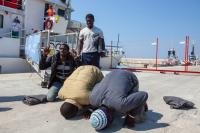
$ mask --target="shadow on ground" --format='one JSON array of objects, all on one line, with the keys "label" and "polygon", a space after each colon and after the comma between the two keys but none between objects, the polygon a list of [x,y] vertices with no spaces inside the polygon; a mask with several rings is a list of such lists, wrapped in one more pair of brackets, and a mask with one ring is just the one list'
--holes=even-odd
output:
[{"label": "shadow on ground", "polygon": [[0,112],[3,112],[11,110],[12,108],[7,107],[5,108],[0,108]]},{"label": "shadow on ground", "polygon": [[22,101],[24,97],[24,95],[19,95],[21,96],[0,96],[0,102],[9,102],[18,101]]},{"label": "shadow on ground", "polygon": [[[154,129],[159,128],[163,128],[169,126],[169,124],[165,123],[158,123],[158,119],[159,121],[163,116],[162,114],[157,112],[153,112],[152,110],[149,110],[146,115],[146,120],[142,123],[136,124],[135,127],[131,128],[130,129],[130,130],[141,131],[145,131]],[[118,113],[116,116],[115,114],[115,119],[111,125],[107,128],[101,131],[99,131],[97,132],[104,133],[116,132],[118,131],[122,128],[124,128],[123,126],[124,120]]]},{"label": "shadow on ground", "polygon": [[158,123],[158,119],[159,121],[163,116],[162,114],[157,112],[152,112],[154,111],[150,110],[147,112],[147,116],[145,122],[140,124],[136,124],[136,125],[133,129],[133,130],[140,131],[145,131],[159,128],[163,128],[169,126],[169,124],[167,123]]}]

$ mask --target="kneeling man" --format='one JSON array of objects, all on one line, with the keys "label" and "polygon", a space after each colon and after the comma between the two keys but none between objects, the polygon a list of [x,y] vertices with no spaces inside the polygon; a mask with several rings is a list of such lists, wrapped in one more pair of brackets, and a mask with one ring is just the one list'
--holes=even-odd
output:
[{"label": "kneeling man", "polygon": [[103,80],[94,87],[90,96],[90,103],[91,105],[99,108],[91,114],[90,118],[90,122],[92,126],[93,127],[97,130],[100,130],[108,126],[112,121],[113,111],[117,111],[122,113],[125,114],[125,125],[129,127],[133,127],[135,123],[135,122],[139,122],[143,120],[144,114],[147,109],[146,101],[147,101],[148,96],[147,92],[139,91],[139,82],[136,76],[131,72],[123,70],[115,70],[106,75],[106,76]]},{"label": "kneeling man", "polygon": [[58,94],[58,95],[60,99],[64,100],[64,102],[61,107],[60,109],[61,115],[67,119],[74,117],[75,115],[76,117],[77,112],[85,106],[89,105],[89,96],[91,91],[95,85],[103,79],[103,75],[99,68],[95,67],[97,66],[88,65],[84,65],[86,66],[81,66],[76,69],[65,81],[64,84]]}]

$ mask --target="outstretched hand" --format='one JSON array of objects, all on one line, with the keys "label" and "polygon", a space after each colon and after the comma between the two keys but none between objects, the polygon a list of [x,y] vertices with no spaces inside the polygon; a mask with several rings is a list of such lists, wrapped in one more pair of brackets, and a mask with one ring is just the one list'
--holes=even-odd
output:
[{"label": "outstretched hand", "polygon": [[42,52],[43,57],[44,56],[47,56],[49,54],[50,50],[50,45],[49,47],[45,47]]},{"label": "outstretched hand", "polygon": [[106,57],[105,52],[101,52],[99,53],[100,57],[105,57],[105,55]]},{"label": "outstretched hand", "polygon": [[92,113],[90,110],[88,110],[83,113],[83,118],[87,120],[89,120]]},{"label": "outstretched hand", "polygon": [[135,118],[132,116],[127,115],[125,118],[125,120],[123,126],[128,126],[126,127],[131,128],[135,126]]},{"label": "outstretched hand", "polygon": [[83,118],[88,120],[89,118],[90,120],[90,117],[92,113],[92,112],[97,108],[91,105],[88,105],[84,107],[83,110],[82,114]]},{"label": "outstretched hand", "polygon": [[77,51],[74,49],[72,49],[72,53],[71,51],[73,57],[75,58],[73,59],[77,59],[79,57]]}]

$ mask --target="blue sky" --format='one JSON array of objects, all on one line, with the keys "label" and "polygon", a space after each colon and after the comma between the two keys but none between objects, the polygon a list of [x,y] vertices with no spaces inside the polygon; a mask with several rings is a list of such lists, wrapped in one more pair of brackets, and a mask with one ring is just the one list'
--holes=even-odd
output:
[{"label": "blue sky", "polygon": [[112,41],[116,42],[118,33],[120,34],[120,45],[123,46],[127,57],[132,57],[155,58],[155,46],[150,45],[158,36],[160,41],[159,50],[159,58],[167,58],[167,50],[170,48],[176,48],[177,54],[181,59],[184,55],[184,45],[179,44],[180,41],[184,41],[186,35],[190,36],[191,41],[194,40],[196,44],[195,49],[196,54],[200,56],[200,0],[72,0],[72,6],[75,10],[72,14],[72,19],[80,21],[85,23],[85,16],[88,12],[94,14],[95,18],[95,25],[103,30],[105,38],[106,43],[108,44]]}]

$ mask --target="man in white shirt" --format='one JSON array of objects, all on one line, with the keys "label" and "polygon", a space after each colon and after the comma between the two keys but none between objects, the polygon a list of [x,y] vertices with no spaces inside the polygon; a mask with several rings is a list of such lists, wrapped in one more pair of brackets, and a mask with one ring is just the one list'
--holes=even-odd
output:
[{"label": "man in white shirt", "polygon": [[[99,49],[99,43],[101,39],[101,42],[104,42],[104,39],[102,30],[94,26],[94,16],[92,14],[88,14],[87,13],[86,18],[87,27],[83,28],[80,32],[79,37],[79,41],[78,56],[81,55],[81,57],[83,65],[93,65],[99,67],[100,58],[100,54],[104,48],[100,50]],[[104,46],[102,47],[105,47],[105,43]]]},{"label": "man in white shirt", "polygon": [[12,34],[13,38],[18,38],[19,37],[20,25],[20,21],[18,17],[18,16],[13,20],[12,25]]}]

